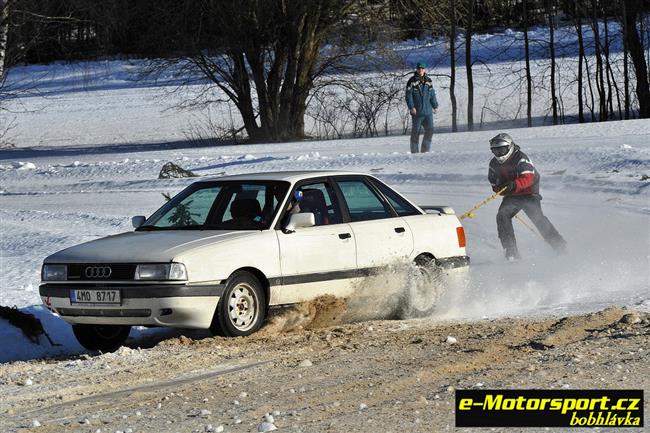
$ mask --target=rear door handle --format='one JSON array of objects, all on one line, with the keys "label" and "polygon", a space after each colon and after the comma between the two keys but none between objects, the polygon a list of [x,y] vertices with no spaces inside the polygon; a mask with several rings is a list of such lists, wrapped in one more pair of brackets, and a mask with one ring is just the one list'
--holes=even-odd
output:
[{"label": "rear door handle", "polygon": [[395,227],[394,230],[396,233],[403,233],[405,232],[405,228],[403,227]]},{"label": "rear door handle", "polygon": [[340,239],[347,239],[351,238],[351,234],[349,233],[342,233],[338,234],[338,236]]}]

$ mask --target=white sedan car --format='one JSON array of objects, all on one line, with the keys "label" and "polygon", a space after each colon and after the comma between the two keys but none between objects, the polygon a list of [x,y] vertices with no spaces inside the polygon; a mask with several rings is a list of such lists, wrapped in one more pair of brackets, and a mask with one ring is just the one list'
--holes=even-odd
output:
[{"label": "white sedan car", "polygon": [[[420,208],[374,177],[358,173],[314,171],[237,175],[199,181],[191,184],[148,218],[133,217],[134,231],[103,238],[68,248],[45,258],[43,266],[40,294],[46,306],[72,325],[75,336],[87,349],[108,351],[117,349],[127,338],[132,325],[204,328],[225,336],[246,336],[261,328],[270,306],[297,303],[314,299],[322,295],[349,296],[363,279],[398,261],[415,263],[424,270],[448,275],[468,272],[469,259],[466,254],[464,232],[458,218],[448,206]],[[427,313],[431,306],[423,306],[420,313]]]}]

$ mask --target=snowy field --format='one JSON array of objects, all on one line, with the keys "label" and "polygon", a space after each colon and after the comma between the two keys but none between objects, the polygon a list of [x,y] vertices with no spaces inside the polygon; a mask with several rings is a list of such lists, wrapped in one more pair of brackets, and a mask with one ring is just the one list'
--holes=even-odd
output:
[{"label": "snowy field", "polygon": [[[16,149],[0,150],[0,305],[24,307],[38,314],[53,339],[65,342],[64,347],[35,346],[22,339],[20,332],[0,321],[0,361],[83,351],[71,338],[70,328],[41,309],[38,291],[42,258],[62,248],[107,235],[129,230],[132,215],[151,215],[164,201],[162,192],[176,193],[193,180],[157,180],[161,165],[170,160],[204,177],[244,173],[306,169],[351,170],[374,174],[421,205],[450,205],[460,214],[492,193],[486,178],[490,154],[487,140],[499,131],[437,133],[430,154],[410,155],[407,136],[276,144],[211,147],[187,147],[182,130],[191,114],[166,110],[177,100],[160,98],[161,89],[121,81],[113,87],[105,82],[96,89],[84,85],[78,75],[66,80],[44,69],[45,84],[53,89],[49,96],[27,96],[11,102],[16,111],[27,110],[13,115]],[[568,242],[569,254],[559,258],[533,233],[515,220],[515,228],[524,261],[513,264],[504,263],[495,225],[497,200],[478,210],[475,218],[464,221],[472,264],[472,283],[466,292],[447,293],[437,320],[508,316],[553,315],[592,311],[614,304],[650,310],[650,121],[632,121],[508,130],[541,171],[542,208]]]},{"label": "snowy field", "polygon": [[[191,99],[216,101],[229,99],[219,89],[205,87],[208,83],[200,76],[191,77],[193,85],[180,86],[184,80],[174,75],[174,70],[167,70],[154,77],[141,75],[146,63],[141,60],[106,60],[65,64],[15,66],[8,75],[8,86],[18,91],[19,97],[2,102],[7,111],[0,111],[0,134],[4,125],[12,125],[5,140],[20,148],[78,146],[81,153],[87,146],[184,142],[189,139],[204,138],[209,121],[213,126],[237,129],[243,125],[233,104],[213,104],[208,111],[202,104],[195,109],[175,109]],[[383,134],[385,123],[391,133],[399,133],[409,122],[403,99],[403,90],[414,65],[421,60],[429,65],[427,72],[432,78],[440,106],[434,123],[439,130],[451,130],[449,44],[445,38],[395,42],[386,47],[391,56],[378,55],[374,63],[365,59],[353,59],[359,75],[336,77],[353,85],[364,83],[365,92],[396,90],[396,97],[377,111],[378,131]],[[473,39],[474,121],[477,127],[511,123],[523,126],[526,121],[526,95],[523,33],[507,29],[502,33],[474,35]],[[569,122],[577,120],[577,38],[573,25],[556,28],[557,95],[561,110]],[[551,124],[548,28],[531,28],[532,121],[535,126]],[[323,102],[324,110],[312,99],[305,119],[306,135],[335,138],[332,126],[348,135],[352,133],[354,112],[358,108],[352,103],[350,112],[337,106],[348,97],[359,97],[346,92],[346,86],[331,87],[337,99]],[[464,58],[464,42],[460,36],[457,43],[456,93],[459,125],[462,131],[467,120],[467,79]],[[621,88],[623,47],[617,22],[608,23],[612,72]],[[591,66],[591,76],[595,75],[594,34],[589,25],[583,27],[587,63]],[[331,114],[337,109],[333,126],[314,118]],[[589,101],[585,100],[585,117],[590,118]],[[585,81],[584,91],[587,96],[590,90]]]}]

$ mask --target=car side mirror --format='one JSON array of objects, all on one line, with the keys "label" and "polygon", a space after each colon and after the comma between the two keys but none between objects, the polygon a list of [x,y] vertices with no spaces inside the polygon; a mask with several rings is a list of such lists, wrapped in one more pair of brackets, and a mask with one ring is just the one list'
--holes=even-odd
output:
[{"label": "car side mirror", "polygon": [[300,213],[292,214],[287,224],[284,229],[285,233],[290,233],[294,231],[299,228],[304,228],[311,227],[316,225],[315,221],[315,217],[314,213],[309,212]]},{"label": "car side mirror", "polygon": [[136,216],[132,217],[132,224],[135,229],[136,229],[143,225],[146,220],[146,218],[147,217],[139,215],[141,216]]}]

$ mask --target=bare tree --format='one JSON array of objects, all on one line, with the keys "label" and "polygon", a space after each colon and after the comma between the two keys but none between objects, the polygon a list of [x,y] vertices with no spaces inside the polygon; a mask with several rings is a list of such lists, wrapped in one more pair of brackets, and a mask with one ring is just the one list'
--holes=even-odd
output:
[{"label": "bare tree", "polygon": [[594,35],[595,56],[596,64],[596,88],[598,93],[599,105],[599,120],[604,121],[608,119],[607,106],[607,100],[604,79],[605,81],[602,53],[602,46],[600,33],[598,0],[592,0],[591,10],[592,14],[591,24]]},{"label": "bare tree", "polygon": [[583,94],[584,88],[584,71],[583,73],[584,65],[585,50],[584,43],[584,37],[582,29],[582,0],[577,0],[573,2],[573,19],[578,41],[578,60],[577,83],[578,118],[580,123],[585,123],[584,108],[584,98]]},{"label": "bare tree", "polygon": [[650,90],[648,80],[648,72],[642,40],[637,28],[636,23],[640,16],[642,2],[635,0],[623,0],[624,16],[627,24],[625,27],[625,38],[628,46],[631,59],[635,69],[636,81],[636,90],[639,106],[639,118],[650,118]]},{"label": "bare tree", "polygon": [[549,52],[551,64],[550,69],[551,98],[552,108],[553,124],[558,125],[558,102],[556,86],[556,65],[555,42],[555,35],[554,31],[555,23],[555,5],[553,0],[546,0],[545,4],[549,30]]},{"label": "bare tree", "polygon": [[[339,61],[350,53],[334,42],[325,56],[321,56],[321,50],[328,37],[337,38],[334,29],[358,2],[354,0],[308,0],[297,2],[282,0],[267,0],[233,1],[203,0],[199,5],[202,9],[192,26],[183,36],[187,39],[182,50],[190,54],[178,56],[171,61],[156,62],[155,68],[175,69],[180,76],[201,76],[220,89],[239,111],[249,139],[255,142],[299,139],[304,137],[304,117],[310,92],[318,78],[331,71]],[[196,13],[191,6],[196,3],[186,0],[188,12],[193,18]],[[183,21],[183,17],[169,17]]]},{"label": "bare tree", "polygon": [[629,50],[627,38],[628,26],[626,10],[625,5],[625,1],[620,1],[620,12],[621,28],[622,32],[624,53],[623,64],[624,86],[624,113],[625,119],[630,119],[630,99],[629,76]]},{"label": "bare tree", "polygon": [[473,32],[474,10],[475,0],[467,0],[468,5],[466,15],[465,42],[465,58],[468,90],[467,109],[467,126],[470,131],[474,129],[473,110],[474,112],[474,87],[472,69],[473,66],[472,61],[472,40]]},{"label": "bare tree", "polygon": [[613,101],[613,97],[615,94],[619,116],[619,120],[623,120],[623,112],[620,99],[620,91],[612,65],[610,53],[610,37],[609,30],[608,19],[605,15],[604,21],[605,27],[604,37],[605,35],[605,44],[603,48],[604,52],[608,87],[608,99],[609,111],[613,117],[614,114]]},{"label": "bare tree", "polygon": [[5,63],[7,44],[8,37],[9,19],[9,0],[0,0],[0,87],[4,81],[5,73]]},{"label": "bare tree", "polygon": [[452,110],[452,132],[458,132],[457,119],[457,103],[455,91],[456,79],[456,29],[457,25],[456,20],[456,0],[449,0],[450,36],[449,34],[450,52],[450,86],[449,91]]},{"label": "bare tree", "polygon": [[526,75],[527,97],[527,126],[532,127],[532,79],[530,65],[530,53],[529,30],[528,0],[523,0],[523,17],[524,39],[524,47],[525,63]]}]

